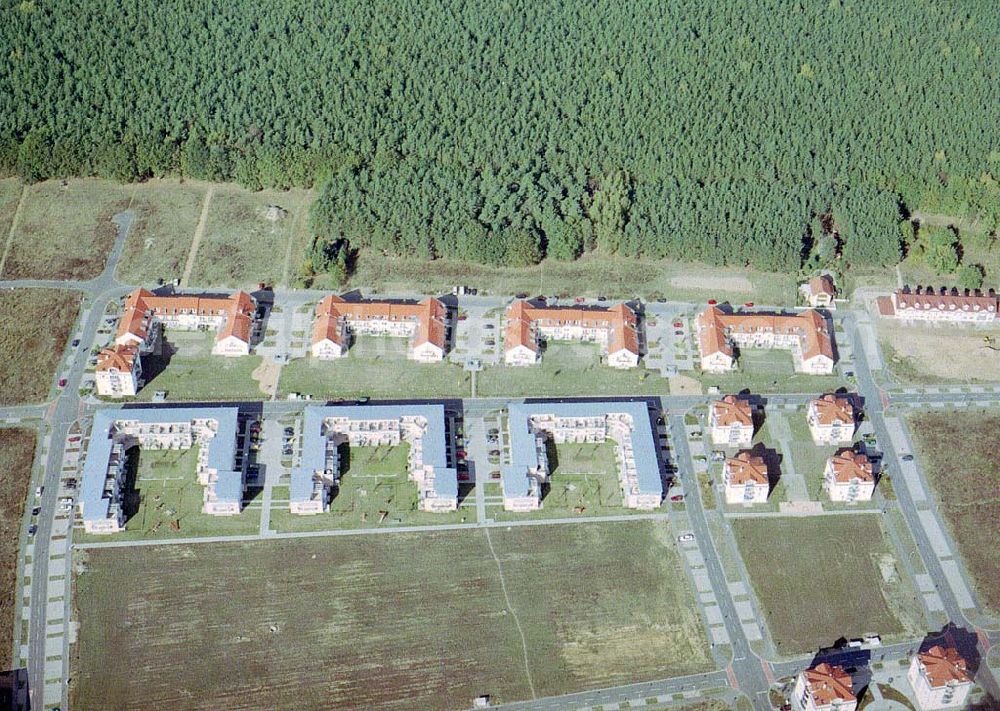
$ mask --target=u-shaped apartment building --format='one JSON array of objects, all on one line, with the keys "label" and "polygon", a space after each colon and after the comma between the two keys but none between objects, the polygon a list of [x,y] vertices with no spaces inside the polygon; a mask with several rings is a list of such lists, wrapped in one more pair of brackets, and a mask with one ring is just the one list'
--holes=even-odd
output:
[{"label": "u-shaped apartment building", "polygon": [[510,463],[501,467],[501,480],[505,510],[528,511],[541,508],[541,485],[549,481],[550,473],[545,442],[550,439],[557,444],[569,442],[584,443],[602,443],[610,439],[614,441],[619,480],[625,508],[653,509],[659,506],[663,497],[663,485],[658,454],[658,437],[651,424],[649,410],[646,401],[609,401],[605,402],[539,402],[511,405],[508,410],[508,434],[510,446]]},{"label": "u-shaped apartment building", "polygon": [[312,406],[305,409],[303,421],[302,452],[300,464],[291,471],[289,511],[298,514],[314,514],[328,511],[332,489],[339,485],[340,473],[338,447],[345,443],[351,446],[394,446],[404,442],[409,443],[408,475],[418,488],[420,509],[429,512],[455,511],[458,504],[457,470],[449,465],[449,433],[444,406],[439,404],[404,404],[398,405],[340,406]]}]

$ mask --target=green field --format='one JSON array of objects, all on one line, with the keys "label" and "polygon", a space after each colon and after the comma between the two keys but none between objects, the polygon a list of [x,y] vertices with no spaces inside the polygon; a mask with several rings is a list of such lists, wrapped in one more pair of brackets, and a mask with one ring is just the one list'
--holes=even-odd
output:
[{"label": "green field", "polygon": [[941,511],[956,542],[967,571],[973,578],[978,599],[995,614],[1000,613],[1000,552],[996,545],[984,545],[984,541],[996,541],[1000,535],[1000,500],[996,497],[1000,484],[1000,467],[997,462],[995,439],[1000,417],[995,411],[962,411],[923,413],[909,416],[911,431],[923,465],[923,469],[934,491]]},{"label": "green field", "polygon": [[[405,442],[397,446],[361,447],[349,447],[345,444],[339,448],[342,475],[339,489],[331,502],[330,511],[324,514],[306,515],[291,514],[286,507],[272,509],[270,516],[272,528],[279,531],[325,530],[339,528],[363,528],[421,524],[460,523],[475,521],[474,509],[460,508],[457,512],[433,513],[420,511],[417,484],[409,480],[407,460],[410,445]],[[470,486],[460,490],[460,499],[470,497]]]},{"label": "green field", "polygon": [[116,183],[88,178],[63,181],[53,180],[28,186],[20,218],[16,227],[1,277],[5,279],[87,279],[97,276],[103,268],[117,231],[110,217],[129,206],[130,188]]},{"label": "green field", "polygon": [[146,384],[136,397],[140,401],[150,401],[158,390],[167,391],[169,400],[220,400],[261,399],[263,395],[253,374],[262,361],[261,356],[225,357],[210,354],[216,334],[209,332],[175,330],[164,330],[166,343],[163,347],[166,354],[144,356],[142,360]]},{"label": "green field", "polygon": [[131,208],[137,217],[128,234],[117,273],[118,278],[125,283],[151,285],[161,278],[168,282],[182,276],[193,239],[207,187],[204,183],[179,182],[174,180],[154,180],[134,186]]},{"label": "green field", "polygon": [[726,374],[715,374],[698,371],[695,375],[706,386],[718,386],[721,392],[737,392],[747,389],[753,392],[830,392],[848,384],[837,375],[817,375],[794,372],[791,352],[777,349],[761,349],[747,348],[739,351],[736,370]]},{"label": "green field", "polygon": [[69,335],[77,317],[80,301],[80,293],[67,290],[24,288],[0,292],[0,405],[11,405],[42,401],[47,398],[58,366],[69,340]]},{"label": "green field", "polygon": [[[192,709],[325,708],[465,709],[478,694],[490,694],[495,702],[511,701],[543,696],[712,669],[696,605],[667,526],[640,521],[634,524],[558,526],[491,531],[451,532],[203,545],[90,550],[80,554],[76,596],[81,622],[70,700],[78,708]],[[518,621],[524,633],[529,679]],[[501,585],[499,570],[503,571],[508,600]],[[191,661],[213,659],[209,667]]]},{"label": "green field", "polygon": [[359,336],[354,338],[347,357],[331,360],[320,360],[310,357],[294,360],[283,367],[278,391],[283,395],[295,392],[323,399],[354,398],[365,396],[376,398],[420,398],[468,396],[471,392],[469,376],[460,366],[450,363],[419,363],[406,358],[408,343],[406,338]]},{"label": "green field", "polygon": [[[899,576],[898,554],[885,537],[876,515],[861,514],[800,518],[732,519],[731,525],[757,598],[779,654],[792,654],[808,652],[830,644],[842,636],[850,638],[876,632],[889,641],[920,634],[923,630],[922,605],[909,583]],[[896,571],[896,578],[889,582],[884,581],[879,563],[884,563]]]},{"label": "green field", "polygon": [[28,429],[0,428],[0,469],[3,473],[4,486],[0,490],[0,665],[5,669],[15,668],[11,655],[13,648],[13,633],[15,625],[15,604],[18,596],[15,590],[17,574],[22,518],[29,487],[37,435],[35,431]]},{"label": "green field", "polygon": [[125,540],[163,539],[198,536],[253,534],[258,533],[260,510],[247,509],[237,516],[215,516],[202,513],[204,487],[197,482],[196,465],[199,447],[184,450],[141,450],[135,460],[136,449],[132,451],[129,465],[135,468],[129,472],[123,506],[126,512],[126,530],[112,535],[91,535],[75,532],[74,537],[82,542]]},{"label": "green field", "polygon": [[[217,184],[214,188],[205,229],[198,251],[190,283],[197,286],[254,288],[260,282],[271,284],[286,284],[298,270],[308,246],[308,231],[306,227],[306,216],[311,199],[310,192],[303,190],[253,192],[233,185]],[[264,218],[264,211],[271,205],[276,205],[287,211],[287,216],[275,223]],[[286,259],[290,254],[289,277],[285,275]]]}]

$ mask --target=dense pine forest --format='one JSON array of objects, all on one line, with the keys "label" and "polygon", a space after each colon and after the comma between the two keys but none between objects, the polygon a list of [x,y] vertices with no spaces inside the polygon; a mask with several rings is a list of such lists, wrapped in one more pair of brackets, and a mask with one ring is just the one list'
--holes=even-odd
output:
[{"label": "dense pine forest", "polygon": [[543,258],[572,259],[588,250],[793,270],[814,257],[820,243],[852,265],[886,265],[899,261],[907,211],[925,204],[977,215],[995,229],[1000,223],[1000,53],[1000,15],[993,0],[716,0],[635,0],[628,2],[509,0],[189,0],[110,3],[105,0],[6,0],[0,33],[7,58],[0,69],[0,167],[30,180],[69,175],[100,175],[126,181],[171,174],[261,186],[318,185],[321,191],[312,214],[315,268],[344,262],[345,247],[424,257],[455,257],[494,264],[525,265]]}]

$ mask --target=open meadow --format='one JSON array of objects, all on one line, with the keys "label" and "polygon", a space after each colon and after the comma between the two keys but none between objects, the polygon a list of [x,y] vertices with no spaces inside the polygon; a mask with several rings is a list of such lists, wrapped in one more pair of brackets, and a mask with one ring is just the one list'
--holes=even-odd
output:
[{"label": "open meadow", "polygon": [[79,292],[65,290],[24,288],[0,292],[0,405],[11,405],[44,401],[48,395],[54,375],[68,342],[70,332],[77,317],[80,301]]},{"label": "open meadow", "polygon": [[913,439],[919,453],[924,471],[934,491],[940,510],[957,545],[966,568],[973,579],[978,599],[995,614],[1000,614],[1000,551],[997,546],[984,543],[1000,540],[1000,469],[996,457],[996,434],[1000,425],[1000,415],[993,411],[926,412],[911,415],[908,419]]},{"label": "open meadow", "polygon": [[3,473],[4,485],[0,494],[0,665],[4,669],[12,669],[13,632],[15,624],[16,579],[22,518],[29,486],[37,434],[34,430],[19,428],[0,428],[0,469]]},{"label": "open meadow", "polygon": [[[78,554],[75,598],[82,627],[74,653],[71,694],[74,707],[155,709],[183,707],[192,709],[327,708],[454,709],[468,707],[475,696],[487,693],[500,702],[566,692],[710,669],[708,646],[668,526],[639,521],[634,524],[566,526],[222,544],[89,550]],[[501,567],[510,602],[500,584]]]},{"label": "open meadow", "polygon": [[778,652],[782,654],[805,653],[833,643],[839,637],[853,638],[870,633],[880,634],[887,640],[918,635],[922,628],[921,604],[911,586],[901,575],[896,552],[884,535],[877,515],[859,514],[799,518],[733,519],[731,525],[758,601]]},{"label": "open meadow", "polygon": [[108,181],[85,178],[75,178],[66,181],[52,180],[27,186],[21,213],[14,229],[1,276],[5,279],[53,279],[82,280],[96,277],[103,268],[117,231],[110,218],[129,206],[130,187]]}]

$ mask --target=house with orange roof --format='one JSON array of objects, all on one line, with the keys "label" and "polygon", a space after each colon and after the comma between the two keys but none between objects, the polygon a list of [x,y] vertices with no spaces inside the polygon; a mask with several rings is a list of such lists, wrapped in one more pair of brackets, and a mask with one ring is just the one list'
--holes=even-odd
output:
[{"label": "house with orange roof", "polygon": [[725,499],[727,504],[739,504],[750,505],[758,503],[766,503],[770,488],[767,465],[762,457],[748,450],[740,451],[736,456],[727,458],[723,466],[723,476],[725,487]]},{"label": "house with orange roof", "polygon": [[612,367],[624,369],[637,367],[640,355],[640,338],[637,315],[628,305],[621,303],[609,308],[573,307],[539,307],[522,300],[515,300],[505,313],[504,336],[504,360],[507,365],[528,366],[540,361],[540,341],[545,340],[599,342],[607,358],[607,363]]},{"label": "house with orange roof", "polygon": [[134,345],[116,345],[99,351],[95,372],[96,391],[102,396],[115,397],[136,396],[143,383],[141,361],[138,346]]},{"label": "house with orange roof", "polygon": [[818,398],[813,400],[808,404],[806,417],[813,441],[817,446],[842,444],[847,445],[852,443],[856,425],[857,415],[851,398],[842,395],[830,394],[825,394]]},{"label": "house with orange roof", "polygon": [[829,274],[823,274],[811,278],[806,282],[799,286],[799,290],[802,295],[805,302],[812,308],[833,308],[837,291],[833,279]]},{"label": "house with orange roof", "polygon": [[709,427],[713,444],[734,447],[750,447],[754,433],[753,412],[750,402],[734,395],[727,395],[720,400],[710,403]]},{"label": "house with orange roof", "polygon": [[874,465],[865,454],[849,449],[842,449],[827,459],[823,477],[823,487],[828,493],[831,501],[838,502],[870,501],[875,489]]},{"label": "house with orange roof", "polygon": [[732,313],[712,305],[695,319],[701,367],[704,372],[719,373],[729,372],[736,367],[737,348],[777,348],[791,351],[795,371],[814,374],[832,374],[835,361],[832,337],[827,322],[817,311],[810,309],[791,315],[760,313]]},{"label": "house with orange roof", "polygon": [[439,299],[429,298],[417,303],[369,300],[365,301],[348,301],[333,293],[320,301],[316,308],[311,345],[311,352],[314,358],[326,360],[347,356],[352,334],[363,334],[409,338],[408,357],[419,362],[441,362],[446,355],[448,338],[448,309]]},{"label": "house with orange roof", "polygon": [[794,711],[856,711],[857,699],[853,691],[853,679],[842,667],[823,662],[810,669],[803,670],[797,677],[791,700]]},{"label": "house with orange roof", "polygon": [[963,708],[973,685],[973,681],[965,660],[955,648],[947,648],[937,645],[913,656],[907,676],[919,706],[925,711],[931,711],[936,709]]},{"label": "house with orange roof", "polygon": [[906,286],[887,297],[883,296],[876,299],[877,306],[880,316],[899,319],[908,322],[920,321],[960,323],[992,323],[996,321],[1000,299],[994,291],[990,290],[985,294],[977,290],[951,288],[917,287],[913,289]]}]

